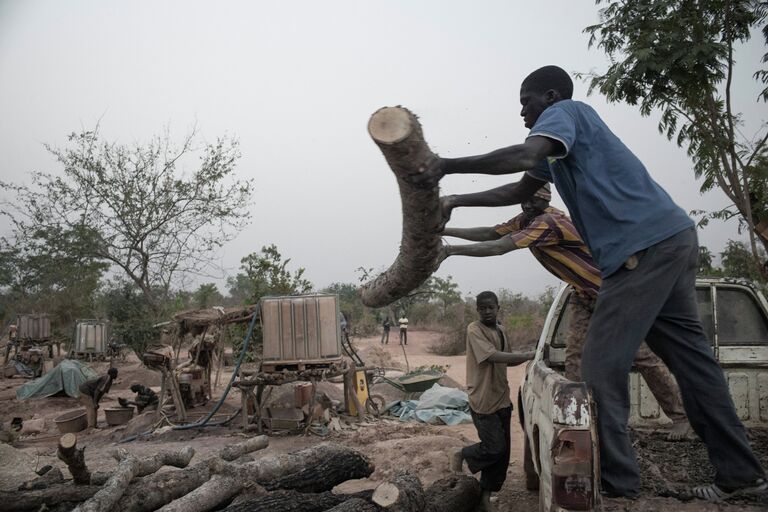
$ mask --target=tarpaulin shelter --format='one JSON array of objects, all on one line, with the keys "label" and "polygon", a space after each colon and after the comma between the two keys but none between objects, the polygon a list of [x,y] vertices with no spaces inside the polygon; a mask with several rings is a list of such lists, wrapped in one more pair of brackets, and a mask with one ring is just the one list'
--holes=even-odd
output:
[{"label": "tarpaulin shelter", "polygon": [[24,400],[29,398],[53,396],[61,392],[63,392],[72,397],[79,397],[79,386],[86,381],[99,376],[98,373],[82,362],[76,360],[64,359],[57,366],[43,376],[39,378],[26,383],[17,390],[16,397],[19,400]]}]

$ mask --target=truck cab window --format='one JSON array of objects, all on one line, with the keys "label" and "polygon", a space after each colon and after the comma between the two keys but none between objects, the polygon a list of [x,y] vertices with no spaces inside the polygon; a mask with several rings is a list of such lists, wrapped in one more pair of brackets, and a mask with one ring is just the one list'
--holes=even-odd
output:
[{"label": "truck cab window", "polygon": [[708,286],[704,287],[696,287],[696,295],[699,314],[706,336],[712,346],[714,343],[714,314],[712,301],[711,288]]},{"label": "truck cab window", "polygon": [[754,297],[745,291],[740,289],[717,288],[717,312],[718,338],[720,346],[731,345],[768,345],[768,324]]}]

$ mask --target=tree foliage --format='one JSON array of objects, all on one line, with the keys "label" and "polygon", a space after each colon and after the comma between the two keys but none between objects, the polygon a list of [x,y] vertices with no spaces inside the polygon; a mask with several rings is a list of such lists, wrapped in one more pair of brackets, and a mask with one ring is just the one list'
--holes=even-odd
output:
[{"label": "tree foliage", "polygon": [[[696,178],[701,178],[701,192],[719,187],[733,204],[715,212],[694,212],[703,215],[702,225],[712,218],[722,219],[737,216],[749,230],[753,257],[757,257],[755,225],[762,219],[768,219],[768,173],[764,164],[768,134],[765,126],[753,137],[741,136],[742,115],[732,109],[732,84],[735,72],[734,48],[750,39],[752,31],[765,22],[768,3],[745,0],[631,0],[619,1],[597,0],[596,4],[606,4],[600,11],[600,23],[584,29],[590,36],[589,45],[601,48],[610,57],[610,65],[604,74],[590,74],[590,91],[597,89],[613,102],[622,101],[639,106],[641,114],[646,116],[660,110],[659,131],[686,149],[693,161]],[[760,63],[744,63],[758,80],[768,84],[768,71],[756,68]],[[768,101],[768,87],[760,95],[760,99]],[[768,238],[761,237],[762,242],[768,246]],[[763,32],[768,42],[768,31]]]},{"label": "tree foliage", "polygon": [[254,303],[264,296],[271,295],[294,295],[307,293],[313,289],[312,283],[304,277],[305,268],[300,268],[292,272],[288,268],[291,258],[284,259],[276,246],[274,244],[263,247],[259,253],[252,253],[241,260],[241,272],[234,277],[228,279],[228,285],[231,296],[241,298],[243,302]]},{"label": "tree foliage", "polygon": [[[194,133],[188,135],[178,147],[172,143],[168,134],[156,137],[146,144],[126,145],[104,141],[97,130],[71,134],[66,148],[46,147],[62,167],[58,174],[33,173],[31,186],[0,182],[0,188],[12,196],[7,213],[14,225],[12,246],[26,248],[55,239],[59,233],[87,232],[89,243],[82,247],[85,257],[110,264],[138,288],[152,307],[158,308],[161,295],[168,293],[176,275],[202,272],[209,267],[213,253],[239,231],[249,219],[248,204],[252,182],[234,179],[233,173],[239,154],[237,141],[225,138],[196,148]],[[195,170],[188,174],[183,169],[187,161],[196,154],[200,158]]]}]

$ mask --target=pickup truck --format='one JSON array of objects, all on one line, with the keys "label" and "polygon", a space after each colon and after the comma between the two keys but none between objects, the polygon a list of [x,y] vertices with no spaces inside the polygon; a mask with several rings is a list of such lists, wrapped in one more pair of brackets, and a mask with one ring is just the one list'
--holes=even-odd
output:
[{"label": "pickup truck", "polygon": [[[564,376],[565,340],[570,321],[568,303],[571,287],[564,287],[558,293],[546,318],[534,359],[528,364],[518,397],[518,413],[524,433],[524,467],[527,489],[539,491],[539,511],[571,511],[596,510],[599,503],[599,463],[594,406],[585,383],[568,381]],[[724,279],[698,279],[696,287],[700,316],[716,357],[723,368],[737,412],[746,426],[768,426],[768,304],[762,294],[747,283]],[[637,427],[661,425],[669,421],[659,407],[642,377],[634,369],[630,376],[630,426]]]}]

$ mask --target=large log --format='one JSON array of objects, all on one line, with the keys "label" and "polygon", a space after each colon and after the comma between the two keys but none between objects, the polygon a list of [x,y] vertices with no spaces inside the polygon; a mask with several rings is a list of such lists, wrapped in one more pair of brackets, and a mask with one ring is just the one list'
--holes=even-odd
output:
[{"label": "large log", "polygon": [[481,489],[478,480],[467,475],[453,475],[435,482],[425,490],[426,512],[442,512],[448,510],[452,512],[471,512],[475,510],[480,503],[481,495]]},{"label": "large log", "polygon": [[147,458],[138,458],[124,450],[118,450],[119,462],[118,467],[99,492],[76,508],[75,512],[107,512],[112,511],[134,477],[145,476],[154,473],[162,467],[168,465],[183,468],[187,466],[194,455],[194,450],[190,447],[186,447],[179,451],[161,452]]},{"label": "large log", "polygon": [[[172,471],[151,475],[135,485],[130,486],[118,503],[118,510],[129,512],[146,512],[156,510],[194,491],[204,485],[210,480],[211,476],[210,468],[211,458],[188,468],[177,471]],[[266,448],[268,441],[268,436],[256,436],[240,443],[227,446],[218,452],[218,457],[227,460],[233,460],[247,453]]]},{"label": "large log", "polygon": [[240,494],[223,512],[323,512],[350,499],[370,499],[372,491],[365,491],[353,494],[335,494],[329,491],[321,493],[303,493],[291,490],[277,490],[264,495],[255,495],[248,493]]},{"label": "large log", "polygon": [[325,511],[328,512],[379,512],[383,509],[368,500],[357,498],[353,498]]},{"label": "large log", "polygon": [[321,492],[330,490],[337,485],[351,479],[366,478],[373,473],[374,467],[371,461],[361,453],[349,447],[331,443],[323,443],[291,453],[278,455],[239,465],[220,463],[211,469],[215,473],[240,478],[246,481],[258,483],[268,490],[283,489],[290,489],[302,492]]},{"label": "large log", "polygon": [[403,224],[400,251],[393,264],[383,273],[372,281],[363,285],[360,290],[362,302],[369,307],[382,307],[405,296],[424,282],[437,268],[436,261],[441,243],[439,231],[442,220],[439,199],[439,188],[435,186],[419,187],[409,182],[406,177],[420,173],[421,169],[436,157],[424,140],[420,124],[414,114],[402,107],[383,107],[371,116],[368,126],[369,133],[384,155],[397,180],[401,198]]},{"label": "large log", "polygon": [[74,483],[78,485],[86,485],[91,483],[91,473],[85,463],[84,452],[84,448],[77,448],[77,436],[73,433],[67,433],[60,437],[57,453],[58,458],[66,464],[73,478]]},{"label": "large log", "polygon": [[171,502],[160,508],[158,512],[203,512],[214,509],[230,500],[240,492],[246,484],[245,480],[232,476],[228,476],[216,474],[197,488],[185,495]]},{"label": "large log", "polygon": [[90,498],[100,490],[100,486],[90,485],[72,485],[68,483],[54,485],[38,490],[16,491],[0,491],[0,509],[7,512],[22,512],[39,510],[44,506],[49,509],[63,503],[79,503]]},{"label": "large log", "polygon": [[407,472],[398,474],[390,480],[379,485],[375,490],[372,497],[372,502],[379,506],[386,511],[399,512],[422,512],[426,509],[425,493],[417,476]]}]

